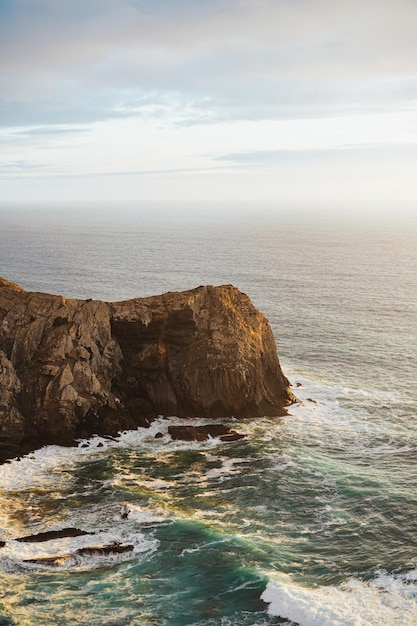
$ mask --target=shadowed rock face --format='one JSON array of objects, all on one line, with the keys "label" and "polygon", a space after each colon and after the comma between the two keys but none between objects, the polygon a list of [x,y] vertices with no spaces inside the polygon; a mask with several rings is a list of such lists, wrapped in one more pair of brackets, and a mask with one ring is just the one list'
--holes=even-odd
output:
[{"label": "shadowed rock face", "polygon": [[0,278],[0,461],[47,443],[70,444],[76,438],[94,434],[114,434],[123,429],[145,425],[156,415],[196,416],[218,418],[232,416],[241,417],[276,416],[285,414],[285,407],[295,400],[279,365],[274,338],[266,318],[254,308],[248,297],[232,286],[200,287],[190,291],[113,303],[70,299],[48,294],[27,292],[13,283]]}]

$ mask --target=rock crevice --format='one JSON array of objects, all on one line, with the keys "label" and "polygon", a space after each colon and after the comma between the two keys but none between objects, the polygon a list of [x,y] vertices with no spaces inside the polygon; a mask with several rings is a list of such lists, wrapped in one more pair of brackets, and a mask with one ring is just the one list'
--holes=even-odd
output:
[{"label": "rock crevice", "polygon": [[278,416],[285,413],[285,407],[295,400],[279,365],[274,338],[267,320],[252,304],[247,296],[231,285],[218,287],[204,286],[189,291],[111,303],[70,299],[48,294],[27,292],[13,283],[0,278],[0,460],[47,443],[70,444],[77,438],[96,434],[114,434],[123,429],[145,425],[156,415],[217,418],[228,417]]}]

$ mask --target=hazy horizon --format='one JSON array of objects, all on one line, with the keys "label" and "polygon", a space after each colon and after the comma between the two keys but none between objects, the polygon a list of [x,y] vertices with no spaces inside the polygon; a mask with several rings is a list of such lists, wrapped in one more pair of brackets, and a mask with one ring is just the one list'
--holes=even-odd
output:
[{"label": "hazy horizon", "polygon": [[30,202],[0,202],[0,220],[20,223],[22,219],[31,220],[38,224],[56,222],[68,223],[77,221],[88,226],[100,221],[108,224],[164,221],[174,223],[214,223],[244,223],[258,222],[266,224],[295,224],[299,223],[343,227],[367,225],[397,227],[402,230],[409,228],[414,231],[417,226],[417,214],[414,204],[377,203],[347,204],[342,202],[316,204],[288,202],[265,203],[199,202],[157,202],[73,201],[36,201]]}]

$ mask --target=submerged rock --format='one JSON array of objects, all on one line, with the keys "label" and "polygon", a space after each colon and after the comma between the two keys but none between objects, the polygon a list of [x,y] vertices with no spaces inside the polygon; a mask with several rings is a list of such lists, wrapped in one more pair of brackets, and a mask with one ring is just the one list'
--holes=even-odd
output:
[{"label": "submerged rock", "polygon": [[93,434],[114,435],[121,430],[145,426],[156,416],[203,417],[215,418],[232,417],[278,416],[285,414],[285,407],[295,401],[287,380],[281,371],[273,335],[267,320],[252,304],[247,296],[231,285],[219,287],[205,286],[188,291],[113,303],[89,300],[67,299],[61,296],[27,292],[17,285],[0,278],[0,461],[25,453],[45,444],[72,445],[77,438],[84,438]]}]

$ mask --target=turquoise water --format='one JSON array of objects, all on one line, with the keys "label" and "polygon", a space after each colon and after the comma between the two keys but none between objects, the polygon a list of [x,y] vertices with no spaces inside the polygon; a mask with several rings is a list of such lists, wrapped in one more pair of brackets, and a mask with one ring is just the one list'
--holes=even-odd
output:
[{"label": "turquoise water", "polygon": [[[122,433],[115,441],[96,437],[71,449],[50,446],[0,468],[0,537],[8,542],[0,551],[0,624],[218,625],[257,626],[281,623],[304,626],[417,625],[417,434],[416,361],[417,335],[417,229],[415,224],[278,221],[274,223],[156,222],[128,217],[114,224],[110,215],[99,223],[74,215],[58,219],[1,212],[0,275],[29,289],[114,300],[207,284],[234,283],[268,316],[277,340],[281,363],[300,401],[285,418],[229,422],[247,438],[229,443],[212,440],[202,443],[172,442],[167,429],[178,418],[160,419],[148,429]],[[71,526],[96,534],[29,545],[14,541],[19,536]],[[104,545],[114,541],[133,546],[133,552],[110,556],[79,556],[75,550],[87,545]],[[25,563],[25,559],[70,554],[62,565],[55,567]]]}]

